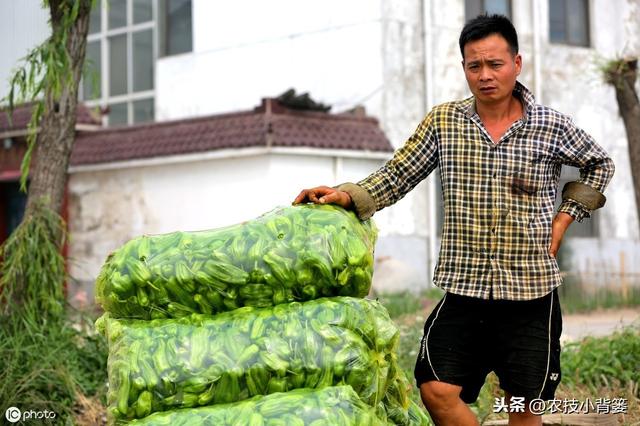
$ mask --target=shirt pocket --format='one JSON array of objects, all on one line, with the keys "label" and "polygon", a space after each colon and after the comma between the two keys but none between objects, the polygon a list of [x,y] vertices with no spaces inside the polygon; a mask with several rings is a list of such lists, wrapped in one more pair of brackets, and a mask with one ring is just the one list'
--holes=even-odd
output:
[{"label": "shirt pocket", "polygon": [[515,151],[510,183],[512,195],[517,196],[537,196],[544,187],[548,179],[547,177],[550,157],[544,150],[528,147],[524,147]]},{"label": "shirt pocket", "polygon": [[509,163],[509,175],[506,184],[512,210],[523,222],[536,220],[542,212],[551,182],[554,168],[553,157],[544,144],[533,142],[525,143],[524,141],[512,151]]}]

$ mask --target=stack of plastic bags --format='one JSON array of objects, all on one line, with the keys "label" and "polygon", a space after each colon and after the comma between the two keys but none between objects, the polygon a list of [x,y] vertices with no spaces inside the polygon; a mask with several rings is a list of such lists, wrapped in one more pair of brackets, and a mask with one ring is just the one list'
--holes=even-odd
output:
[{"label": "stack of plastic bags", "polygon": [[272,425],[326,425],[427,424],[427,416],[407,398],[408,382],[396,363],[399,332],[380,303],[362,298],[368,293],[371,281],[376,230],[372,222],[360,222],[352,213],[333,206],[302,205],[275,210],[255,220],[219,230],[140,237],[129,242],[109,256],[97,281],[97,299],[107,312],[97,321],[97,328],[107,336],[109,344],[109,422],[116,423],[149,424]]}]

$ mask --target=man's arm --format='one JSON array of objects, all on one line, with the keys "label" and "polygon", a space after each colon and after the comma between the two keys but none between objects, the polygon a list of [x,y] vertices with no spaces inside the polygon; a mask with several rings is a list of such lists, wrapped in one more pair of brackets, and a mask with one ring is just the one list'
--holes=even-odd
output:
[{"label": "man's arm", "polygon": [[580,178],[565,185],[562,192],[562,202],[552,223],[552,239],[549,253],[555,257],[566,230],[575,219],[580,222],[585,218],[589,218],[592,211],[602,207],[607,201],[603,193],[614,173],[615,169],[614,163],[604,149],[596,143],[594,139],[584,131],[576,127],[568,117],[565,122],[565,129],[559,145],[558,155],[562,164],[579,168]]},{"label": "man's arm", "polygon": [[562,203],[558,212],[564,212],[570,215],[576,220],[580,222],[586,217],[590,217],[591,211],[601,208],[605,203],[606,199],[603,193],[615,171],[614,163],[604,149],[596,143],[594,139],[584,131],[576,127],[571,120],[567,117],[563,136],[558,153],[561,163],[567,165],[579,168],[580,178],[565,185],[562,192]]},{"label": "man's arm", "polygon": [[378,170],[356,184],[352,183],[346,183],[339,185],[337,189],[349,193],[355,211],[361,219],[366,219],[372,216],[375,212],[393,204],[400,200],[420,182],[428,176],[438,165],[438,151],[436,129],[434,123],[434,111],[431,111],[423,120],[412,135],[402,147],[395,151],[393,158],[388,161]]},{"label": "man's arm", "polygon": [[549,254],[553,257],[556,257],[564,235],[569,226],[574,220],[572,216],[564,212],[558,212],[554,218],[552,224],[552,237],[550,246],[548,250]]}]

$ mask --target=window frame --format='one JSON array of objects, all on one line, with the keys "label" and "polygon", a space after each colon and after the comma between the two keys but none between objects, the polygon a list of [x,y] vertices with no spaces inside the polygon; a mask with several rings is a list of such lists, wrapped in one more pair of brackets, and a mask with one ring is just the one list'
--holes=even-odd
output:
[{"label": "window frame", "polygon": [[168,52],[169,41],[168,37],[170,30],[168,16],[169,7],[168,2],[172,0],[157,0],[158,24],[158,54],[160,58],[169,57],[193,52],[193,0],[188,0],[191,5],[191,42],[190,49],[183,52]]},{"label": "window frame", "polygon": [[[133,102],[143,100],[151,100],[155,103],[156,81],[156,63],[159,57],[158,52],[159,37],[158,24],[158,0],[152,0],[152,20],[140,23],[134,23],[133,10],[134,12],[133,0],[126,0],[127,14],[127,22],[125,26],[112,29],[108,27],[108,6],[106,0],[98,0],[96,7],[101,7],[100,18],[100,30],[87,35],[87,43],[98,42],[100,46],[100,96],[92,99],[85,99],[83,82],[79,88],[81,102],[91,108],[123,103],[127,103],[127,125],[137,124],[134,120]],[[133,47],[133,37],[136,32],[152,30],[152,55],[153,89],[134,92]],[[126,93],[118,95],[110,95],[110,68],[111,64],[110,57],[110,37],[126,35],[127,87]],[[109,127],[109,118],[107,114],[103,124]],[[155,106],[153,119],[155,120]]]},{"label": "window frame", "polygon": [[[570,13],[567,13],[568,9],[568,0],[548,0],[547,7],[548,18],[547,22],[548,26],[548,32],[547,32],[549,43],[555,45],[562,45],[581,48],[592,48],[592,37],[591,24],[592,20],[591,11],[592,9],[590,0],[581,0],[585,8],[585,20],[584,24],[585,32],[585,38],[584,42],[571,40],[569,32],[569,25]],[[562,40],[556,40],[552,39],[551,26],[551,2],[556,1],[563,2],[564,18],[563,26],[564,24],[565,35]]]},{"label": "window frame", "polygon": [[[506,16],[513,22],[513,0],[505,0],[508,6],[508,13]],[[486,13],[486,0],[474,0],[480,3],[480,14]],[[467,16],[467,5],[469,1],[475,1],[473,0],[465,0],[464,8],[465,12],[465,22],[466,22],[478,15],[472,16]]]}]

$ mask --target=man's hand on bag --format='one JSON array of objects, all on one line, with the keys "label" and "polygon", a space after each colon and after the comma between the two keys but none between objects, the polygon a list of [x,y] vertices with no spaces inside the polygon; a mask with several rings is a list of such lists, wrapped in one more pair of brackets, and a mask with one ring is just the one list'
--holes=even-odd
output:
[{"label": "man's hand on bag", "polygon": [[572,216],[568,214],[563,212],[558,212],[554,218],[552,224],[552,229],[551,244],[549,248],[549,253],[552,257],[556,257],[562,241],[564,234],[569,226],[574,220]]},{"label": "man's hand on bag", "polygon": [[312,202],[316,204],[335,204],[347,209],[352,206],[352,201],[350,196],[347,192],[341,191],[325,186],[320,186],[309,189],[305,189],[301,191],[292,204],[297,204],[309,202]]}]

